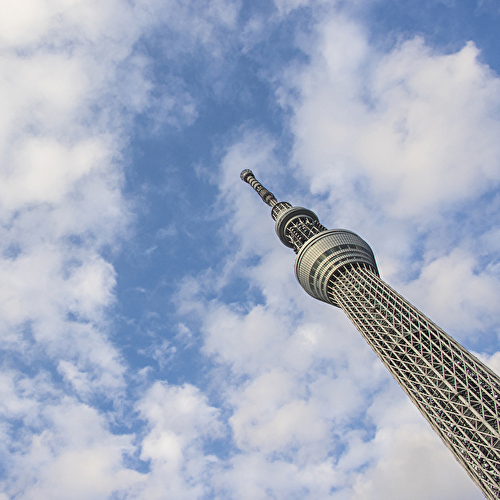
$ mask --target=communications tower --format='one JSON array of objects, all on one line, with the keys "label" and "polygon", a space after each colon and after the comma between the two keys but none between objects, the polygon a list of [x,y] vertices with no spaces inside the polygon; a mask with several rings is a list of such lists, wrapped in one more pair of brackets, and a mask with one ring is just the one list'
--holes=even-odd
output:
[{"label": "communications tower", "polygon": [[292,206],[289,202],[278,202],[274,195],[258,182],[249,169],[241,171],[241,179],[249,184],[272,209],[271,214],[276,223],[276,233],[283,244],[293,249],[296,253],[295,272],[297,279],[307,293],[317,299],[341,308],[347,315],[422,414],[489,500],[500,499],[500,377],[493,372],[380,278],[373,253],[369,245],[353,232],[341,229],[329,230],[320,223],[316,214],[305,208]]}]

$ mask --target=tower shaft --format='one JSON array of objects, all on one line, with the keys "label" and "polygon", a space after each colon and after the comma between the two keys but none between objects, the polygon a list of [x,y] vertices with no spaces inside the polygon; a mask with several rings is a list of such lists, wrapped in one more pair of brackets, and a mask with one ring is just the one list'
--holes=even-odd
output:
[{"label": "tower shaft", "polygon": [[367,243],[351,231],[338,229],[329,230],[320,224],[316,215],[308,209],[293,206],[287,202],[279,202],[255,178],[250,170],[244,170],[240,177],[250,184],[272,208],[272,216],[276,223],[276,231],[281,241],[296,252],[295,271],[298,280],[306,292],[315,298],[341,308],[348,316],[383,363],[487,498],[491,500],[500,499],[500,377],[487,367],[382,280],[379,276],[373,252]]},{"label": "tower shaft", "polygon": [[330,278],[327,286],[329,297],[342,308],[412,401],[487,497],[492,500],[499,498],[500,462],[500,440],[499,416],[500,378],[382,280],[366,264],[352,264],[338,271]]}]

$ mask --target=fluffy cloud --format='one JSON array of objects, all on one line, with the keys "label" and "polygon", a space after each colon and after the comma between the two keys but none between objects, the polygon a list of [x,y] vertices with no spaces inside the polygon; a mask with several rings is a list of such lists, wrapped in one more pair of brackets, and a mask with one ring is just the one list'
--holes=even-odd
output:
[{"label": "fluffy cloud", "polygon": [[[404,491],[405,498],[417,500],[423,498],[432,499],[455,498],[480,500],[484,497],[472,481],[463,474],[458,463],[449,460],[449,452],[436,436],[425,424],[419,421],[411,424],[394,423],[389,427],[379,427],[377,434],[372,443],[372,451],[377,457],[376,464],[373,468],[359,475],[353,487],[352,500],[379,499],[399,499]],[[403,415],[397,413],[398,419]]]},{"label": "fluffy cloud", "polygon": [[367,183],[366,194],[384,202],[383,208],[392,217],[418,217],[425,220],[432,211],[477,196],[497,183],[499,151],[494,139],[499,133],[499,80],[491,70],[479,61],[477,49],[471,41],[458,52],[446,55],[434,52],[419,37],[403,42],[388,54],[377,52],[367,42],[367,37],[358,25],[340,16],[324,22],[319,29],[319,41],[314,46],[308,71],[298,71],[291,79],[300,97],[293,105],[295,113],[293,129],[296,137],[295,158],[306,175],[314,175],[313,190],[323,192],[342,183],[342,179],[364,178]]},{"label": "fluffy cloud", "polygon": [[[196,103],[177,74],[159,86],[153,79],[149,55],[138,43],[166,26],[175,43],[167,44],[164,51],[165,60],[200,49],[209,54],[218,50],[218,37],[234,23],[237,8],[223,1],[203,2],[84,2],[77,0],[28,0],[15,3],[1,2],[0,49],[0,344],[3,350],[1,389],[4,394],[2,406],[2,489],[9,498],[105,498],[137,491],[145,476],[131,468],[139,453],[133,432],[115,432],[113,424],[130,425],[124,414],[130,411],[124,398],[127,385],[127,367],[119,350],[110,339],[110,311],[115,303],[116,272],[103,253],[117,252],[133,221],[132,207],[123,194],[125,157],[135,116],[161,103],[161,115],[152,119],[180,127],[191,122],[196,113]],[[153,454],[152,437],[146,439],[143,454]]]},{"label": "fluffy cloud", "polygon": [[358,24],[341,16],[321,22],[311,45],[303,43],[312,60],[306,68],[286,72],[278,94],[293,109],[292,128],[295,138],[293,159],[299,172],[317,195],[328,197],[327,202],[318,204],[323,214],[336,214],[331,224],[353,228],[373,245],[383,275],[448,327],[459,329],[462,338],[480,328],[495,327],[499,320],[494,304],[499,292],[496,267],[480,264],[487,258],[493,259],[499,245],[490,230],[496,222],[496,200],[487,197],[498,187],[500,150],[497,139],[500,129],[500,80],[480,59],[477,49],[471,41],[456,53],[443,54],[428,46],[419,37],[401,42],[388,53],[383,53],[368,44],[368,35]]},{"label": "fluffy cloud", "polygon": [[9,498],[67,498],[69,494],[74,498],[106,498],[114,492],[129,488],[142,479],[140,474],[124,467],[123,457],[135,453],[131,436],[111,434],[109,420],[96,409],[64,394],[53,386],[50,375],[44,371],[31,379],[11,371],[2,374],[0,384],[3,404],[0,410],[5,423],[2,429],[2,453],[6,476],[2,482],[2,489]]},{"label": "fluffy cloud", "polygon": [[[101,326],[105,309],[113,303],[114,270],[99,254],[103,245],[113,244],[126,227],[130,212],[121,195],[123,181],[118,160],[123,143],[122,132],[127,123],[127,115],[119,115],[120,101],[103,100],[106,94],[120,94],[129,85],[133,87],[132,100],[146,102],[148,85],[140,71],[135,71],[118,91],[114,91],[120,65],[128,62],[138,30],[122,32],[116,30],[116,20],[133,14],[116,3],[98,9],[78,2],[22,2],[6,9],[7,15],[1,20],[10,26],[2,34],[3,47],[0,62],[3,76],[0,85],[3,94],[0,155],[2,240],[1,282],[3,332],[7,333],[4,342],[24,356],[43,353],[50,358],[59,357],[58,369],[79,393],[89,393],[96,389],[114,391],[123,389],[123,372],[116,349],[108,342]],[[116,132],[110,133],[105,130],[111,125],[116,125]]]},{"label": "fluffy cloud", "polygon": [[218,461],[216,456],[204,453],[204,444],[223,435],[218,410],[208,405],[207,398],[194,386],[187,384],[180,386],[170,386],[157,381],[148,391],[137,405],[140,414],[148,423],[149,430],[142,440],[141,460],[150,461],[150,472],[147,482],[138,497],[146,499],[175,498],[198,498],[211,489],[210,482],[211,473]]}]

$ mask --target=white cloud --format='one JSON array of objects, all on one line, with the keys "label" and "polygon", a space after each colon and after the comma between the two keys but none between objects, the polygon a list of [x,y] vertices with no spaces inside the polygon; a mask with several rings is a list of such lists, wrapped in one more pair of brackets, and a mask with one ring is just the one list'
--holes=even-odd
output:
[{"label": "white cloud", "polygon": [[307,72],[299,72],[294,80],[301,97],[295,106],[294,132],[297,138],[296,157],[306,175],[314,176],[313,189],[324,191],[355,177],[366,178],[371,194],[383,203],[383,208],[393,217],[417,216],[424,221],[431,209],[476,196],[498,181],[499,150],[495,140],[499,130],[499,80],[488,68],[477,60],[478,52],[473,43],[469,43],[458,53],[446,55],[435,53],[418,38],[405,42],[385,56],[368,46],[365,36],[356,24],[341,18],[326,21],[320,29],[320,42]]},{"label": "white cloud", "polygon": [[478,263],[473,254],[457,249],[444,256],[436,258],[423,267],[418,280],[405,287],[405,292],[418,299],[419,306],[426,311],[428,315],[437,321],[446,323],[450,329],[462,335],[466,335],[478,330],[495,329],[498,323],[497,305],[500,298],[500,284],[494,273],[487,269],[477,272]]},{"label": "white cloud", "polygon": [[27,203],[31,204],[46,203],[60,203],[63,197],[71,191],[76,181],[91,173],[94,168],[102,167],[110,162],[109,153],[106,149],[106,145],[95,139],[85,139],[72,146],[68,147],[51,137],[31,137],[19,145],[19,150],[15,152],[15,156],[4,181],[2,185],[1,195],[4,206],[10,210],[17,209]]},{"label": "white cloud", "polygon": [[377,430],[373,439],[363,444],[365,453],[372,456],[371,466],[357,475],[352,488],[352,498],[356,500],[397,499],[404,493],[405,498],[418,499],[422,498],[437,499],[447,498],[466,499],[483,499],[482,493],[468,477],[460,465],[452,458],[449,451],[418,413],[416,409],[406,397],[395,401],[383,395],[374,401],[369,413],[377,423]]},{"label": "white cloud", "polygon": [[9,498],[37,499],[90,498],[107,498],[114,492],[126,490],[143,479],[140,474],[124,466],[123,457],[134,453],[133,436],[115,435],[110,432],[108,418],[91,407],[63,394],[55,389],[48,373],[41,373],[32,379],[12,372],[3,373],[0,384],[3,404],[0,411],[4,420],[1,451],[6,476],[2,481],[2,489]]},{"label": "white cloud", "polygon": [[[432,313],[437,310],[447,326],[471,331],[498,323],[498,316],[493,306],[499,285],[495,265],[482,270],[479,263],[498,249],[498,240],[490,230],[495,221],[494,201],[484,201],[482,197],[496,189],[500,178],[500,150],[497,139],[500,129],[500,79],[480,60],[477,48],[471,41],[456,53],[444,54],[428,46],[419,37],[402,42],[386,54],[369,45],[367,33],[357,23],[340,15],[321,21],[310,42],[302,45],[310,57],[310,63],[301,68],[295,67],[284,73],[279,95],[293,110],[292,129],[295,138],[293,159],[302,179],[307,181],[315,194],[328,197],[320,206],[323,214],[334,214],[333,224],[352,228],[372,244],[383,275],[405,290]],[[470,223],[454,223],[469,213]],[[475,203],[483,214],[470,213]],[[487,238],[481,246],[477,240],[483,235]],[[457,233],[463,240],[457,243]]]},{"label": "white cloud", "polygon": [[[125,398],[127,368],[119,351],[109,337],[110,309],[115,303],[116,272],[102,254],[104,246],[115,252],[133,220],[130,205],[123,196],[125,152],[134,116],[154,106],[161,105],[164,109],[152,118],[180,127],[194,120],[197,103],[176,73],[156,87],[151,78],[151,60],[137,44],[160,28],[170,34],[175,42],[164,45],[164,62],[198,49],[216,59],[224,52],[218,42],[222,32],[232,29],[239,6],[225,1],[194,2],[42,0],[28,0],[17,2],[1,2],[0,42],[0,344],[4,352],[0,390],[3,394],[0,457],[7,472],[0,485],[6,496],[26,499],[99,498],[140,494],[147,476],[128,467],[137,461],[136,435],[116,433],[110,424],[130,425]],[[188,434],[195,429],[205,437],[204,424],[214,423],[210,436],[217,436],[217,417],[194,388],[164,389],[162,404],[187,404],[198,397],[183,444],[191,455],[187,463],[192,479],[205,466],[196,459],[201,449]],[[142,445],[143,456],[157,464],[162,461],[154,432],[161,427],[167,434],[171,423],[159,422],[148,413],[147,403],[154,394],[140,408],[153,429]],[[114,409],[107,413],[97,410],[112,404]]]},{"label": "white cloud", "polygon": [[[0,218],[3,222],[1,247],[5,258],[0,260],[2,312],[0,319],[7,343],[18,351],[27,348],[26,342],[21,342],[23,325],[30,325],[35,344],[51,357],[63,357],[58,367],[68,380],[91,382],[86,391],[109,389],[114,391],[123,386],[120,356],[106,337],[104,322],[106,309],[113,304],[114,270],[99,254],[104,245],[116,246],[131,220],[130,208],[122,195],[123,184],[122,155],[132,117],[155,102],[148,73],[149,59],[133,49],[140,37],[150,35],[163,22],[184,41],[169,45],[169,51],[188,51],[203,44],[215,51],[220,29],[231,29],[238,8],[222,1],[201,3],[199,11],[184,3],[140,2],[134,5],[124,1],[94,2],[47,0],[31,0],[14,4],[5,1],[1,22],[0,93],[3,97],[0,108]],[[168,121],[168,113],[185,115],[188,124],[196,112],[193,101],[175,76],[173,86],[162,89],[163,101],[169,92],[179,90],[176,101],[190,104],[188,108],[169,106],[162,119]],[[102,375],[88,377],[82,372],[90,366]],[[184,123],[182,116],[172,117],[177,125]]]},{"label": "white cloud", "polygon": [[[74,386],[83,394],[106,389],[113,398],[123,387],[123,371],[117,351],[109,342],[101,325],[105,309],[113,303],[114,270],[99,254],[101,245],[113,243],[126,227],[130,212],[121,196],[122,176],[117,159],[124,144],[120,134],[128,119],[118,114],[120,102],[108,102],[103,109],[102,99],[115,86],[118,66],[129,57],[134,39],[134,28],[119,36],[115,28],[108,29],[108,23],[116,23],[121,15],[131,15],[130,9],[120,10],[118,2],[97,12],[82,2],[46,2],[38,1],[5,8],[6,15],[1,18],[10,25],[3,33],[1,90],[3,97],[0,130],[1,188],[2,250],[5,257],[0,261],[2,306],[1,319],[9,347],[28,356],[33,352],[59,358],[58,367],[69,381],[84,380]],[[142,74],[136,71],[130,78],[142,82],[133,89],[143,102],[147,97],[148,86]],[[111,121],[117,126],[116,132],[108,134],[103,127]],[[26,328],[32,332],[31,340],[22,340]],[[130,43],[117,50],[124,37]],[[92,106],[102,109],[100,113],[91,112]]]},{"label": "white cloud", "polygon": [[211,470],[217,461],[215,456],[204,453],[203,447],[207,441],[220,437],[222,429],[219,420],[219,410],[208,405],[207,398],[194,386],[187,384],[180,386],[171,386],[157,381],[146,393],[137,406],[140,416],[148,422],[148,432],[142,441],[141,460],[150,461],[150,469],[147,482],[138,497],[146,499],[168,498],[198,498],[210,488],[209,481]]},{"label": "white cloud", "polygon": [[458,463],[449,460],[449,452],[433,432],[423,424],[419,423],[403,425],[392,428],[380,428],[372,444],[377,451],[378,459],[374,468],[360,475],[353,488],[352,500],[400,499],[403,491],[405,498],[417,500],[423,498],[436,500],[446,498],[479,500],[484,498],[481,492],[467,476]]},{"label": "white cloud", "polygon": [[323,438],[325,431],[320,428],[319,419],[307,414],[314,411],[313,405],[304,399],[296,399],[301,394],[296,394],[294,380],[287,374],[277,368],[262,375],[245,388],[239,396],[237,410],[230,420],[235,436],[236,443],[240,449],[259,449],[267,453],[274,451],[278,452],[300,443],[302,433],[307,440],[315,437],[316,432]]}]

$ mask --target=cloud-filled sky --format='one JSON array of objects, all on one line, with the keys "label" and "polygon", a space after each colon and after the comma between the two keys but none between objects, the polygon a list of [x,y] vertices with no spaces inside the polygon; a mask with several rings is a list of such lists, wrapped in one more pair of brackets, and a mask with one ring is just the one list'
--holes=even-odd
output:
[{"label": "cloud-filled sky", "polygon": [[479,500],[483,497],[340,310],[314,300],[301,289],[293,274],[294,254],[277,240],[268,208],[238,176],[247,167],[280,199],[315,210],[324,226],[350,228],[371,244],[385,280],[496,371],[500,370],[500,21],[500,5],[494,0],[106,0],[1,0],[0,31],[0,500],[196,499]]}]

